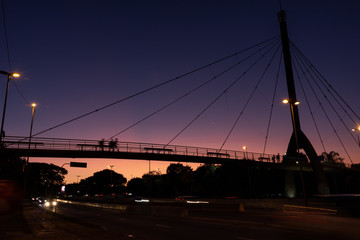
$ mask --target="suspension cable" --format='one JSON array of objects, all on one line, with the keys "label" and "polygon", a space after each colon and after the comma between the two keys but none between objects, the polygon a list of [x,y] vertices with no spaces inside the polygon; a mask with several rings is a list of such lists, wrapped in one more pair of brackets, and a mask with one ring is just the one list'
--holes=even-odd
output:
[{"label": "suspension cable", "polygon": [[[349,134],[353,139],[357,144],[357,141],[355,137],[353,135],[350,130],[351,129],[347,127],[343,119],[330,101],[317,83],[309,70],[311,70],[312,69],[310,65],[308,64],[306,65],[310,67],[307,68],[307,71],[312,78],[315,83],[320,91],[321,91],[328,103],[342,123],[345,128]],[[336,102],[341,108],[353,122],[355,124],[356,124],[354,120],[347,112],[340,103],[335,97],[329,90],[326,85],[323,84],[323,83],[316,73],[315,74],[317,78],[318,76],[319,81],[322,83],[325,88],[331,95]],[[305,64],[302,60],[303,65],[305,66],[306,62]],[[304,73],[305,75],[305,72]]]},{"label": "suspension cable", "polygon": [[276,49],[269,62],[266,67],[257,83],[254,88],[248,99],[243,108],[239,114],[235,122],[229,132],[222,144],[220,148],[221,151],[233,131],[239,120],[243,114],[247,107],[254,94],[258,88],[271,64],[272,63],[274,58],[280,47],[280,44],[279,44]]},{"label": "suspension cable", "polygon": [[154,86],[140,91],[109,104],[81,115],[77,117],[71,119],[44,130],[32,135],[32,136],[36,136],[57,128],[65,125],[70,123],[88,116],[103,110],[120,103],[150,91],[170,83],[189,75],[193,73],[197,72],[213,65],[219,63],[237,55],[244,52],[270,41],[274,40],[274,39],[278,38],[278,35],[267,40],[261,42],[245,49],[239,51],[235,53],[222,58],[200,67],[181,75],[171,79],[158,84]]},{"label": "suspension cable", "polygon": [[[343,103],[354,115],[357,119],[359,121],[360,121],[360,117],[357,114],[350,106],[341,96],[326,79],[308,59],[295,44],[291,42],[291,43],[293,46],[302,57],[310,67],[309,66],[309,70],[311,69],[334,99],[338,104],[344,111],[355,125],[356,125],[356,123],[343,106],[339,103],[338,99],[340,99]],[[339,98],[337,98],[332,94],[335,93],[335,95]],[[333,93],[328,89],[330,88],[333,92]]]},{"label": "suspension cable", "polygon": [[267,128],[264,145],[263,154],[264,155],[266,150],[267,142],[269,134],[270,126],[271,123],[273,110],[274,106],[275,98],[277,90],[278,83],[280,72],[281,65],[282,61],[282,50],[281,50],[279,62],[276,78],[273,94],[272,100],[269,117],[268,121]]},{"label": "suspension cable", "polygon": [[18,86],[15,81],[12,81],[15,87],[21,96],[23,100],[24,100],[27,105],[30,105],[30,103],[26,98]]},{"label": "suspension cable", "polygon": [[174,104],[184,98],[208,84],[222,75],[228,72],[241,64],[256,54],[260,52],[265,48],[269,46],[272,42],[271,42],[266,45],[260,48],[259,49],[243,59],[216,75],[208,80],[179,97],[162,107],[155,111],[138,121],[107,139],[108,140],[114,138],[130,129],[135,126],[146,120],[165,109],[170,106]]},{"label": "suspension cable", "polygon": [[221,93],[212,101],[192,120],[177,134],[163,147],[165,147],[167,146],[172,142],[182,133],[192,124],[205,112],[216,102],[231,88],[245,75],[246,75],[248,71],[250,71],[266,54],[276,45],[274,45],[262,55],[241,75],[237,78]]},{"label": "suspension cable", "polygon": [[[306,72],[302,70],[304,69],[300,66],[305,78],[309,85],[313,93],[322,109],[324,113],[334,132],[343,148],[348,157],[351,162],[352,164],[353,162],[348,152],[339,135],[328,115],[325,110],[313,87],[310,82],[305,73]],[[339,118],[342,123],[344,124],[344,122],[343,120],[338,113],[331,103],[326,95],[315,80],[310,71],[309,74],[311,78],[324,97],[325,99],[328,103]],[[351,135],[353,138],[352,134]]]},{"label": "suspension cable", "polygon": [[[314,124],[319,138],[322,146],[323,148],[323,152],[326,152],[326,149],[322,138],[316,121],[314,115],[309,101],[307,95],[300,77],[300,75],[297,68],[296,64],[294,62],[294,68],[299,82],[306,101],[306,104],[310,113],[312,119]],[[300,67],[302,69],[300,65],[298,57],[297,57],[296,53],[292,55],[294,56],[296,62]],[[305,75],[304,71],[303,74]]]}]

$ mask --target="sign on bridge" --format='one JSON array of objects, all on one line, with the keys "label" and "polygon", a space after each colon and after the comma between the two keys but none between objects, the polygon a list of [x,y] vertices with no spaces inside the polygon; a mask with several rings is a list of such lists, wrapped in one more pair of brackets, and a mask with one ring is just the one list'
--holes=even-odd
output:
[{"label": "sign on bridge", "polygon": [[81,162],[70,162],[70,167],[76,167],[87,168],[87,163]]}]

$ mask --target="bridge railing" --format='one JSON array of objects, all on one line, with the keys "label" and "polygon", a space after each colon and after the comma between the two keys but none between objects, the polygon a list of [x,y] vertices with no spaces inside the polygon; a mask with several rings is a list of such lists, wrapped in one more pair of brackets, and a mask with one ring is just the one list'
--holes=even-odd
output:
[{"label": "bridge railing", "polygon": [[210,148],[186,146],[146,143],[128,142],[108,141],[73,139],[51,138],[47,138],[33,137],[29,143],[29,138],[14,136],[8,136],[3,139],[3,147],[13,149],[46,150],[56,150],[79,151],[109,151],[120,152],[137,153],[160,154],[182,155],[200,157],[207,157],[235,159],[248,159],[248,160],[273,162],[278,161],[275,155],[255,153],[245,151],[227,150]]}]

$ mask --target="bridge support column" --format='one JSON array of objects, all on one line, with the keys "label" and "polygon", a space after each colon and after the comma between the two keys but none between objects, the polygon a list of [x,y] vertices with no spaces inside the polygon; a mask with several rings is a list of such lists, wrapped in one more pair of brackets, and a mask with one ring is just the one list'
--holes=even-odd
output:
[{"label": "bridge support column", "polygon": [[289,143],[286,155],[289,157],[298,158],[300,149],[304,149],[304,150],[310,161],[316,177],[315,182],[317,186],[317,194],[329,194],[329,189],[328,184],[321,164],[315,150],[310,142],[301,129],[298,108],[298,103],[296,95],[292,66],[290,46],[288,36],[285,10],[281,10],[278,14],[278,18],[280,25],[281,36],[283,53],[285,69],[289,99],[291,116],[293,128],[293,133]]}]

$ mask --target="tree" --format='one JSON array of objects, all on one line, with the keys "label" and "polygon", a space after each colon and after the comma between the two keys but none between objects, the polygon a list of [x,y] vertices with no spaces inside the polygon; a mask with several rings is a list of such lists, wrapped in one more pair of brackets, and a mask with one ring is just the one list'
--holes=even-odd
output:
[{"label": "tree", "polygon": [[208,196],[212,196],[216,193],[215,178],[215,172],[217,168],[215,165],[211,164],[205,164],[203,165],[198,167],[194,173],[195,177],[195,179],[194,190],[196,195]]},{"label": "tree", "polygon": [[126,188],[128,193],[132,193],[135,196],[143,196],[147,194],[148,193],[147,186],[145,183],[145,180],[142,178],[132,178],[127,184],[127,188]]},{"label": "tree", "polygon": [[160,175],[162,174],[158,171],[150,171],[152,172],[143,175],[142,178],[146,187],[145,195],[156,197],[163,197],[168,196],[168,191],[167,191],[165,175]]},{"label": "tree", "polygon": [[191,194],[193,189],[194,176],[192,168],[188,166],[185,166],[179,163],[175,164],[170,164],[167,169],[166,181],[168,185],[168,191],[170,195],[171,196],[175,196],[187,194]]},{"label": "tree", "polygon": [[121,174],[115,172],[115,171],[107,169],[104,169],[104,170],[97,172],[94,173],[94,175],[85,179],[80,182],[80,185],[85,185],[85,188],[88,194],[98,194],[100,193],[105,194],[116,193],[120,193],[124,190],[127,179]]},{"label": "tree", "polygon": [[339,153],[335,152],[336,151],[332,151],[328,153],[326,152],[324,152],[321,154],[324,158],[325,163],[339,165],[344,165],[344,158],[340,157]]},{"label": "tree", "polygon": [[35,163],[29,163],[28,170],[27,192],[32,195],[42,196],[47,197],[55,197],[60,186],[63,182],[64,178],[67,173],[67,170],[61,167],[57,166],[53,164],[41,163],[33,162]]}]

